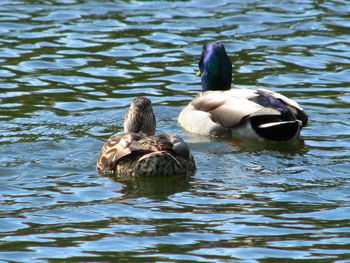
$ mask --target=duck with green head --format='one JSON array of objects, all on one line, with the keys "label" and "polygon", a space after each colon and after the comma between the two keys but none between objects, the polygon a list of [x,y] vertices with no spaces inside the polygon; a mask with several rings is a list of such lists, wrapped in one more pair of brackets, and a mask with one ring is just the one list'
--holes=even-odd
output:
[{"label": "duck with green head", "polygon": [[102,148],[101,152],[96,165],[99,173],[115,175],[119,177],[156,176],[162,177],[178,175],[182,175],[186,176],[194,174],[195,170],[195,162],[188,146],[181,138],[175,135],[166,133],[164,134],[155,135],[156,121],[150,100],[143,97],[138,97],[132,101],[129,110],[125,115],[124,128],[124,133],[109,138]]},{"label": "duck with green head", "polygon": [[231,88],[232,72],[232,64],[222,43],[212,42],[203,45],[202,54],[199,63],[199,75],[201,76],[202,90],[181,112],[178,119],[179,124],[185,129],[190,132],[205,135],[222,136],[240,139],[250,139],[280,141],[286,141],[298,138],[300,131],[308,122],[308,116],[300,106],[294,101],[278,93],[264,89]]}]

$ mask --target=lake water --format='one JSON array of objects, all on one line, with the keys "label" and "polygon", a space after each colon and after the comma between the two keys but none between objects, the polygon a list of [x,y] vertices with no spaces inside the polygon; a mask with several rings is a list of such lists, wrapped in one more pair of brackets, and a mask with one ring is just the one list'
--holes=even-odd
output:
[{"label": "lake water", "polygon": [[[350,60],[350,2],[341,0],[326,1],[318,0],[164,1],[30,0],[4,1],[0,5],[0,194],[0,261],[5,262],[267,262],[350,262]],[[309,115],[310,123],[302,132],[302,140],[295,144],[241,142],[197,136],[186,133],[176,123],[180,111],[200,89],[200,80],[195,74],[203,43],[214,40],[223,42],[234,64],[234,82],[237,86],[251,88],[264,87],[282,93],[297,101]],[[95,161],[104,142],[110,135],[122,131],[123,117],[131,100],[140,94],[153,100],[159,132],[176,133],[189,142],[198,167],[196,174],[189,178],[142,179],[118,181],[97,175]]]}]

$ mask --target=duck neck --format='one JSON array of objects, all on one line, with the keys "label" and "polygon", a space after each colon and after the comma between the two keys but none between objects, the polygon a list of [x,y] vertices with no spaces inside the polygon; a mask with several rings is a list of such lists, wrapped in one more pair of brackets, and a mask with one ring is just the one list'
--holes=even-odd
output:
[{"label": "duck neck", "polygon": [[212,59],[206,63],[203,71],[201,77],[202,87],[203,91],[210,90],[228,90],[231,88],[232,78],[232,66],[230,61],[221,58],[217,57],[217,59],[210,58]]},{"label": "duck neck", "polygon": [[211,76],[207,76],[204,74],[202,74],[202,89],[203,91],[214,90],[229,90],[231,87],[231,79],[230,79],[212,78]]},{"label": "duck neck", "polygon": [[141,133],[147,135],[155,135],[156,123],[155,117],[152,110],[148,111],[149,110],[142,111],[144,112],[138,111],[129,110],[125,117],[124,128],[124,132],[126,133],[130,132],[135,133]]}]

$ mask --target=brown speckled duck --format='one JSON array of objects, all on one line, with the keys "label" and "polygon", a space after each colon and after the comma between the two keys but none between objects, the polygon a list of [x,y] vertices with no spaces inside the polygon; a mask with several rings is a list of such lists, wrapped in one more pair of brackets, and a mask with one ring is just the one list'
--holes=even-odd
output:
[{"label": "brown speckled duck", "polygon": [[101,153],[97,161],[97,170],[103,174],[114,174],[118,176],[127,176],[131,177],[142,176],[157,176],[162,177],[178,175],[184,175],[188,176],[194,174],[195,170],[195,162],[188,146],[182,139],[175,135],[166,133],[164,134],[155,135],[156,121],[150,100],[143,97],[138,97],[133,100],[128,111],[125,116],[124,127],[124,133],[109,138],[102,148]]},{"label": "brown speckled duck", "polygon": [[279,93],[263,89],[231,88],[232,72],[232,65],[223,45],[217,42],[212,42],[204,45],[201,58],[199,62],[199,66],[202,85],[202,92],[197,95],[181,112],[178,119],[179,124],[185,129],[193,133],[218,136],[231,137],[239,139],[251,139],[275,141],[287,141],[298,137],[302,128],[308,123],[308,116],[300,106],[294,101]]}]

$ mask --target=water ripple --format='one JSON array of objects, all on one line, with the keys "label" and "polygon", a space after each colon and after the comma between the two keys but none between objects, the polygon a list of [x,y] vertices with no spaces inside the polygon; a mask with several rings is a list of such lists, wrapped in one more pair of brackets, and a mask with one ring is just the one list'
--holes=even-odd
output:
[{"label": "water ripple", "polygon": [[[2,1],[0,8],[0,62],[0,169],[1,181],[0,260],[13,262],[80,261],[201,262],[274,262],[279,261],[346,262],[349,254],[349,181],[349,80],[350,48],[348,12],[350,7],[347,1],[238,1],[180,1],[89,1],[77,0],[32,2],[34,1]],[[195,74],[202,44],[215,39],[224,43],[234,65],[233,81],[238,87],[255,88],[265,87],[284,94],[298,101],[309,114],[310,123],[302,132],[302,140],[297,145],[246,143],[204,137],[186,133],[176,123],[179,112],[200,89],[200,80]],[[152,100],[157,118],[157,131],[179,134],[187,141],[194,154],[198,169],[192,178],[179,178],[115,180],[98,176],[95,170],[95,162],[106,137],[123,130],[123,117],[134,96],[147,96]]]}]

